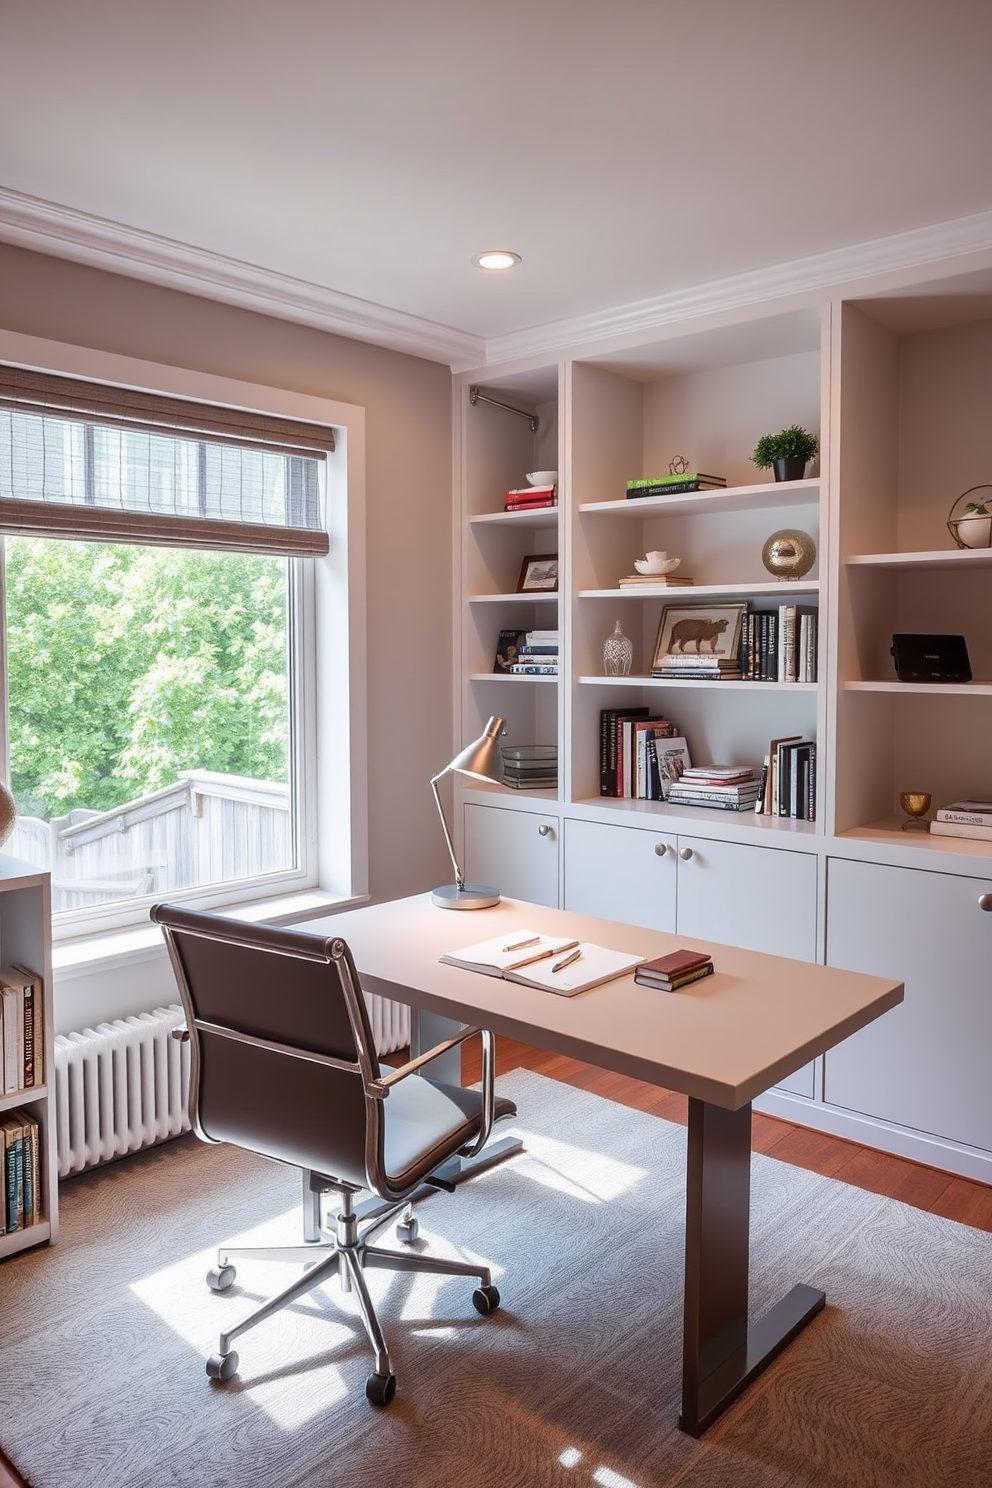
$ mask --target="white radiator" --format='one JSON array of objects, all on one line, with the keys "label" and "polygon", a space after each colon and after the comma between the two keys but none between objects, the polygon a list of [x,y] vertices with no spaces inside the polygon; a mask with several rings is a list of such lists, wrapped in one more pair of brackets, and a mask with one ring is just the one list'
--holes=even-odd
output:
[{"label": "white radiator", "polygon": [[[55,1037],[55,1079],[58,1173],[60,1179],[188,1131],[189,1044],[172,1038],[171,1029],[185,1022],[180,1004]],[[377,1053],[386,1054],[409,1045],[410,1017],[408,1006],[365,994]]]}]

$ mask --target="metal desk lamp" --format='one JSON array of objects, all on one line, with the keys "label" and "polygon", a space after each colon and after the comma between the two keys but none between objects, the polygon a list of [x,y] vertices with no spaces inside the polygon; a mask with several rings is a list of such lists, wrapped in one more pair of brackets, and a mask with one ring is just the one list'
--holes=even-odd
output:
[{"label": "metal desk lamp", "polygon": [[502,778],[502,763],[499,741],[505,732],[504,720],[495,716],[490,718],[481,736],[458,753],[430,782],[440,817],[445,839],[455,874],[455,882],[434,889],[431,900],[438,906],[450,909],[477,909],[494,906],[500,902],[499,890],[493,885],[466,884],[464,874],[458,863],[437,787],[440,780],[450,772],[474,779],[499,782]]}]

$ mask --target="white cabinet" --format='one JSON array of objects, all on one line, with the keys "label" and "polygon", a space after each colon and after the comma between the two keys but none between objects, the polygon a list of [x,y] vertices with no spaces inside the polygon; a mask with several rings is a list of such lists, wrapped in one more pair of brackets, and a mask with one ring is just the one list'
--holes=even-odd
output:
[{"label": "white cabinet", "polygon": [[495,885],[503,895],[553,907],[559,903],[559,877],[558,862],[559,822],[556,815],[466,803],[464,807],[464,862],[467,880]]},{"label": "white cabinet", "polygon": [[41,1048],[36,1043],[36,1066],[40,1068],[41,1080],[32,1087],[0,1096],[0,1119],[22,1109],[39,1124],[39,1186],[41,1218],[33,1224],[0,1236],[0,1257],[58,1238],[58,1195],[54,1079],[54,1018],[52,993],[50,875],[13,858],[0,856],[0,963],[22,966],[37,974],[43,981]]},{"label": "white cabinet", "polygon": [[992,914],[979,905],[983,897],[992,909],[992,880],[842,859],[828,861],[828,964],[904,980],[906,1000],[872,1027],[854,1035],[825,1056],[824,1097],[831,1105],[985,1150],[992,1149],[992,1082],[988,1073],[992,1043]]},{"label": "white cabinet", "polygon": [[676,901],[678,861],[673,834],[652,830],[642,830],[579,819],[564,820],[563,879],[563,907],[568,910],[669,932],[676,930]]}]

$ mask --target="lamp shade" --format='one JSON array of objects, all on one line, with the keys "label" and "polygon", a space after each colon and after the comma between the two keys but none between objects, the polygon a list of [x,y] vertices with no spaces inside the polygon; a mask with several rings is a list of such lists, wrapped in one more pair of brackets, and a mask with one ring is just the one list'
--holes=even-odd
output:
[{"label": "lamp shade", "polygon": [[493,715],[489,720],[481,736],[458,753],[447,767],[449,771],[484,780],[499,781],[502,777],[502,761],[499,740],[504,731],[504,720]]}]

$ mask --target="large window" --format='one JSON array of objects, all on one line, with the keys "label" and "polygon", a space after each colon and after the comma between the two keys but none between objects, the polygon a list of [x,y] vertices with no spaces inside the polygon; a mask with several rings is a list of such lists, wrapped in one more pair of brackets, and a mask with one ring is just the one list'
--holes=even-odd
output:
[{"label": "large window", "polygon": [[[341,552],[329,552],[326,465],[336,444],[329,426],[38,374],[2,364],[0,371],[0,537],[3,541],[3,651],[6,694],[4,745],[19,819],[4,850],[52,871],[53,909],[67,927],[145,919],[149,898],[178,897],[219,904],[318,881],[316,841],[319,791],[311,778],[321,711],[312,698],[318,594],[348,577]],[[349,696],[341,694],[335,711],[339,723],[349,718]],[[347,807],[336,824],[351,835],[354,825]],[[348,678],[339,667],[327,669],[333,686]],[[321,583],[313,566],[331,565]]]}]

